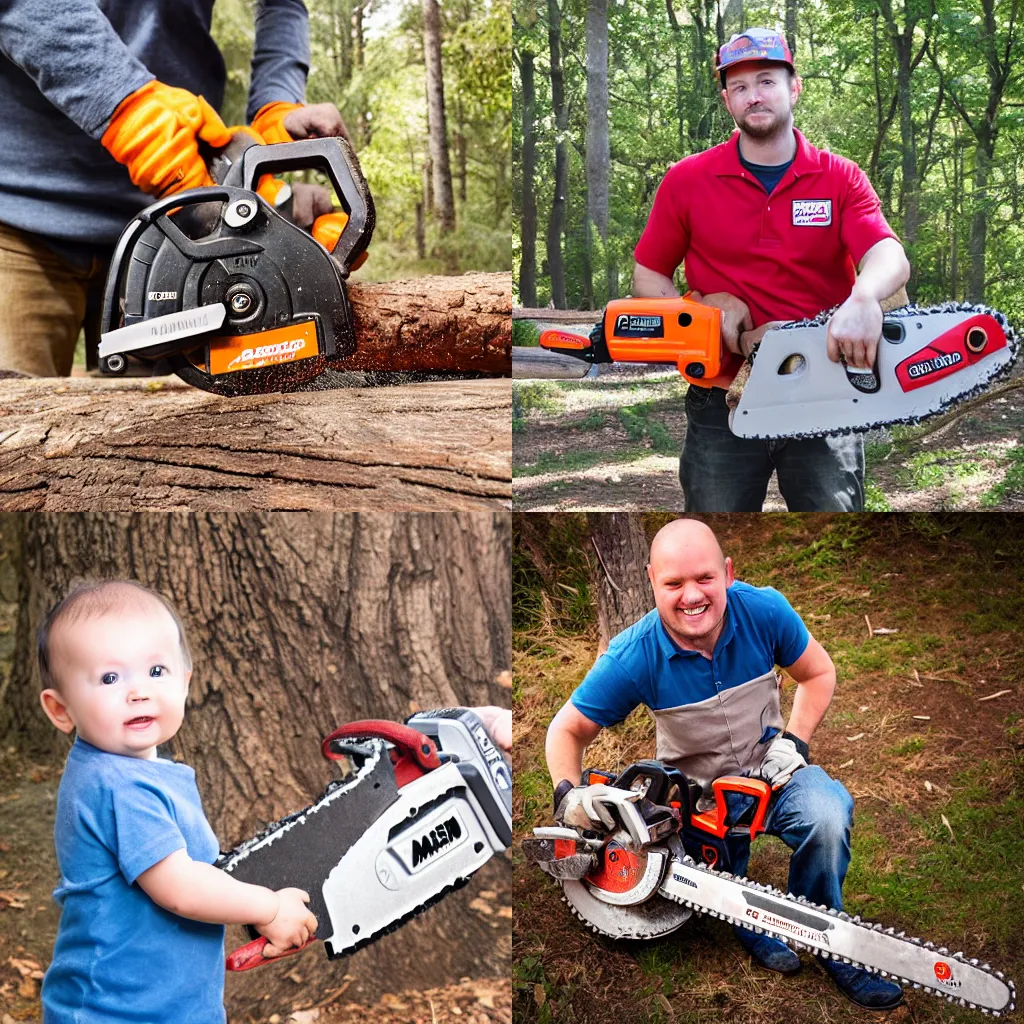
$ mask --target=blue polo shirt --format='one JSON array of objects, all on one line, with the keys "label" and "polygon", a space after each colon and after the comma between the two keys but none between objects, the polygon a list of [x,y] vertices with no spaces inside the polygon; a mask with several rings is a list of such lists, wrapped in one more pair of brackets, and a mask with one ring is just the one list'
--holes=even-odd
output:
[{"label": "blue polo shirt", "polygon": [[682,650],[667,634],[656,608],[611,640],[609,646],[571,696],[572,704],[586,717],[602,727],[612,726],[625,719],[639,704],[658,711],[704,701],[729,688],[738,686],[771,671],[776,664],[785,667],[795,663],[806,649],[811,634],[783,595],[771,587],[759,588],[737,581],[727,591],[727,611],[723,630],[709,660],[697,651]]}]

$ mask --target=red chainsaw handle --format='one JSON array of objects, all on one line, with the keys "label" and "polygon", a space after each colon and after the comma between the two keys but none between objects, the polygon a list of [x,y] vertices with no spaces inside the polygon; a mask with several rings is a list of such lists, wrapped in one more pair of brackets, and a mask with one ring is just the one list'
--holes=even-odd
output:
[{"label": "red chainsaw handle", "polygon": [[727,815],[726,792],[734,792],[757,797],[759,802],[748,830],[752,841],[764,828],[764,823],[772,793],[771,786],[763,780],[737,776],[724,776],[712,781],[712,788],[715,798],[715,807],[707,812],[691,815],[691,822],[699,828],[720,838],[724,838],[730,826],[726,825]]},{"label": "red chainsaw handle", "polygon": [[225,966],[228,971],[244,971],[278,961],[301,951],[317,940],[315,936],[311,937],[302,945],[288,950],[278,956],[272,957],[264,956],[263,951],[268,942],[265,936],[260,937],[238,948],[226,957]]},{"label": "red chainsaw handle", "polygon": [[393,744],[400,758],[411,759],[424,772],[442,767],[436,746],[429,737],[406,725],[384,720],[360,720],[340,727],[324,738],[321,749],[324,757],[331,760],[338,760],[338,755],[334,754],[330,746],[332,741],[338,739],[379,738]]}]

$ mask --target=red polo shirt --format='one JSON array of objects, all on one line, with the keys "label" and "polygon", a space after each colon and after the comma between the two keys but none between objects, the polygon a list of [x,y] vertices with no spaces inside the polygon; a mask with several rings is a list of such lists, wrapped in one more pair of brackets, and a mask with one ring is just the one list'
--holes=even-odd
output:
[{"label": "red polo shirt", "polygon": [[884,238],[897,238],[881,212],[880,202],[865,174],[850,160],[812,147],[796,129],[797,156],[770,196],[739,160],[739,130],[725,143],[680,161],[668,170],[658,190],[644,233],[634,252],[638,264],[670,277],[682,261],[688,286],[704,294],[728,291],[748,304],[755,327],[771,320],[789,320],[813,316],[847,299],[855,281],[855,268],[869,248]]}]

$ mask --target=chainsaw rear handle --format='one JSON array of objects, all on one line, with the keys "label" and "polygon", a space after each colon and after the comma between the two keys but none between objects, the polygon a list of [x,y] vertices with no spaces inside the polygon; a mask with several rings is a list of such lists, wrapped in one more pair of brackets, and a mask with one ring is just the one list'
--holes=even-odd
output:
[{"label": "chainsaw rear handle", "polygon": [[274,963],[287,957],[302,951],[318,940],[315,936],[311,937],[302,945],[288,950],[277,956],[271,957],[264,956],[263,951],[269,941],[265,936],[260,937],[238,948],[226,957],[225,962],[226,970],[235,972],[248,970],[268,964]]},{"label": "chainsaw rear handle", "polygon": [[354,152],[343,138],[330,137],[251,147],[245,150],[239,162],[242,187],[252,191],[262,175],[318,168],[327,174],[348,217],[331,254],[342,267],[349,268],[370,243],[375,221],[374,205]]},{"label": "chainsaw rear handle", "polygon": [[738,827],[728,825],[726,795],[728,791],[756,797],[758,801],[749,829],[750,840],[765,831],[764,824],[772,795],[772,787],[763,780],[739,776],[724,776],[712,781],[712,789],[715,799],[715,807],[706,812],[692,814],[690,820],[692,825],[719,838],[724,838],[729,830]]}]

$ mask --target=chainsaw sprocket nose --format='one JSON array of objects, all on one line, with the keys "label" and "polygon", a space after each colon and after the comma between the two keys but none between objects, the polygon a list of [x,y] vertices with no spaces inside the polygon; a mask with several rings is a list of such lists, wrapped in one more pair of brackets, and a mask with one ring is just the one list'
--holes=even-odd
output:
[{"label": "chainsaw sprocket nose", "polygon": [[[100,352],[100,372],[113,375],[125,372],[129,356],[150,364],[166,360],[181,379],[206,391],[233,396],[295,390],[324,372],[328,359],[337,365],[355,351],[356,341],[345,282],[350,264],[365,250],[374,226],[373,205],[353,154],[340,139],[326,139],[272,146],[252,146],[223,184],[181,192],[146,208],[125,228],[116,248],[105,291]],[[349,218],[331,253],[303,228],[256,193],[254,184],[261,174],[310,167],[326,170]]]}]

